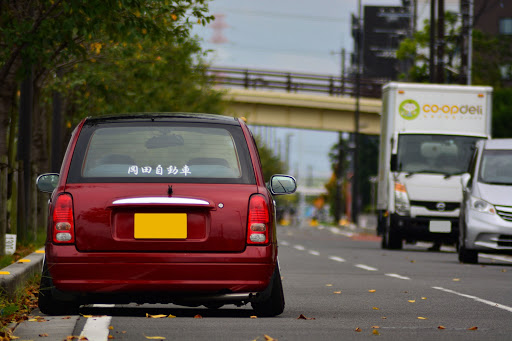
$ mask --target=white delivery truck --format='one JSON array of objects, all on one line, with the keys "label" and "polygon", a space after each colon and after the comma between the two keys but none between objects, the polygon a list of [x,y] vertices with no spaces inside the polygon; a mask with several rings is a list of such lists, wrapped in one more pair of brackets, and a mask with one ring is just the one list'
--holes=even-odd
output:
[{"label": "white delivery truck", "polygon": [[460,175],[467,170],[477,140],[490,138],[491,130],[491,112],[492,88],[479,86],[445,85],[390,82],[383,87],[377,205],[378,215],[378,232],[382,237],[382,249],[401,249],[404,241],[411,243],[419,241],[452,244],[457,243],[459,211],[462,194]]}]

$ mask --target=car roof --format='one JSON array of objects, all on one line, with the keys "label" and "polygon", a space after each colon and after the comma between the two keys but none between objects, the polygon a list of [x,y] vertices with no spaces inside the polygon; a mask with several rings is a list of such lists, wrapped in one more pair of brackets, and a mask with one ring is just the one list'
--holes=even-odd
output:
[{"label": "car roof", "polygon": [[165,112],[161,113],[153,112],[147,112],[145,113],[129,113],[114,115],[110,115],[91,117],[86,118],[86,124],[111,123],[116,122],[145,121],[147,120],[165,122],[175,122],[198,123],[218,123],[234,125],[239,125],[239,122],[237,118],[223,115],[198,113],[172,112]]},{"label": "car roof", "polygon": [[494,150],[512,150],[512,138],[502,138],[498,139],[490,139],[485,141],[485,144],[484,149],[489,150],[489,149]]}]

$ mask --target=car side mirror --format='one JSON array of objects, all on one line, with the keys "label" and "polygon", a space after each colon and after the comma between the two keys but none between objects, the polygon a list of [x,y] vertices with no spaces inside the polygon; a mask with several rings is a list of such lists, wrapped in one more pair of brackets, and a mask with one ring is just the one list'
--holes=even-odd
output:
[{"label": "car side mirror", "polygon": [[39,176],[36,180],[36,185],[39,191],[47,193],[51,193],[54,191],[58,184],[59,178],[59,174],[55,173],[47,173]]},{"label": "car side mirror", "polygon": [[461,184],[463,189],[466,189],[468,187],[469,181],[471,177],[472,176],[468,173],[463,173],[461,176]]},{"label": "car side mirror", "polygon": [[291,194],[295,192],[297,188],[296,180],[292,176],[286,175],[273,175],[270,180],[269,188],[270,192],[274,195],[278,195]]},{"label": "car side mirror", "polygon": [[390,166],[390,171],[394,172],[397,171],[398,167],[397,160],[397,154],[393,154],[391,155]]}]

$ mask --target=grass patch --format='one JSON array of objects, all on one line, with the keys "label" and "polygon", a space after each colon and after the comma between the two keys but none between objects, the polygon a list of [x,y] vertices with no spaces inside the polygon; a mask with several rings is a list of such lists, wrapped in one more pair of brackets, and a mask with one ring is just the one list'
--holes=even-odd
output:
[{"label": "grass patch", "polygon": [[10,340],[12,336],[12,330],[8,327],[12,323],[17,323],[29,318],[29,315],[33,309],[37,307],[38,297],[37,299],[40,279],[40,274],[37,274],[27,282],[25,286],[17,291],[13,299],[8,298],[4,293],[0,293],[0,340]]}]

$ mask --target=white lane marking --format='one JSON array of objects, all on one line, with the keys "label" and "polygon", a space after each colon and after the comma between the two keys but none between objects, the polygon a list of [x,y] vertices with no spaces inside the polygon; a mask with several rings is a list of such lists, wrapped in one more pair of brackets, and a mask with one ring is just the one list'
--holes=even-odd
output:
[{"label": "white lane marking", "polygon": [[483,258],[485,258],[497,260],[507,262],[512,262],[512,258],[505,257],[493,255],[483,254],[478,255]]},{"label": "white lane marking", "polygon": [[391,273],[387,274],[384,274],[387,276],[399,279],[406,280],[410,280],[410,278],[405,276],[403,276],[396,274]]},{"label": "white lane marking", "polygon": [[311,250],[309,251],[308,252],[308,253],[315,256],[319,256],[321,254],[317,251]]},{"label": "white lane marking", "polygon": [[298,250],[303,251],[305,250],[305,247],[301,245],[295,245],[294,248]]},{"label": "white lane marking", "polygon": [[335,261],[340,262],[345,262],[345,259],[335,256],[329,256],[328,258]]},{"label": "white lane marking", "polygon": [[[79,337],[86,337],[90,341],[103,341],[108,340],[109,330],[110,323],[112,319],[112,316],[99,316],[97,317],[92,317],[88,318],[82,331]],[[99,307],[103,308],[108,307],[114,307],[114,304],[97,304],[91,306],[95,307]]]},{"label": "white lane marking", "polygon": [[368,266],[363,264],[357,264],[354,266],[368,271],[378,271],[378,269],[373,267]]},{"label": "white lane marking", "polygon": [[498,308],[511,312],[512,312],[512,307],[507,306],[483,299],[474,296],[461,293],[448,289],[447,289],[440,287],[431,287],[434,289],[440,290],[445,292],[454,294],[463,297],[469,298],[482,303]]},{"label": "white lane marking", "polygon": [[280,244],[284,246],[289,246],[289,243],[286,241],[280,241]]}]

